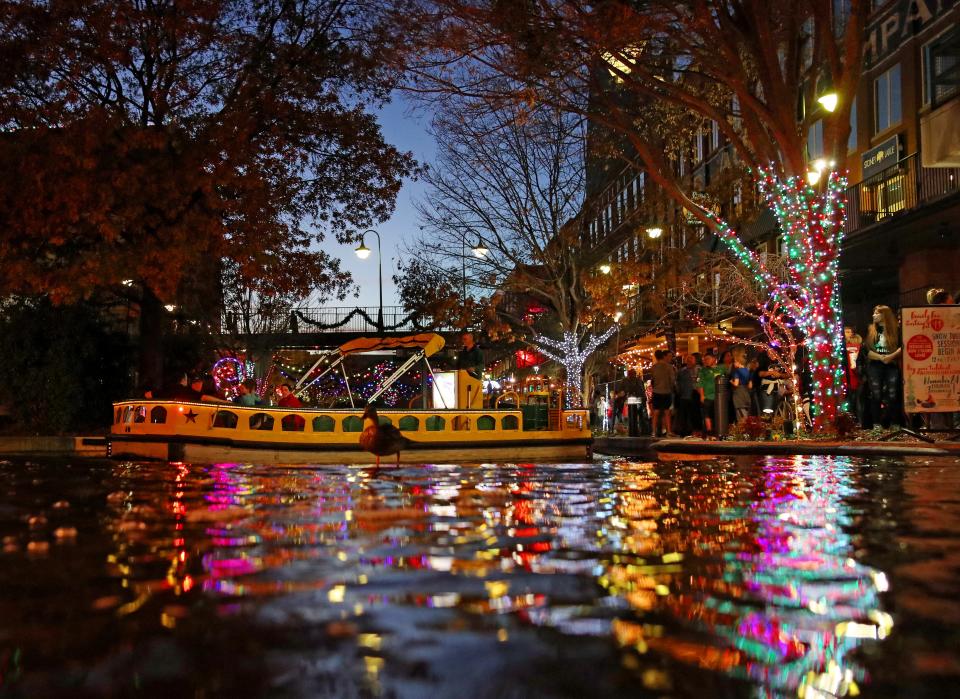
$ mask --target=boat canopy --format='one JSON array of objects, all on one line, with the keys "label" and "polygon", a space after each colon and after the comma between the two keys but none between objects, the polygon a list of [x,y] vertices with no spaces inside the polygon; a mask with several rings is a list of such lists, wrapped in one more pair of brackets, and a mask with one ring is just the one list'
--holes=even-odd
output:
[{"label": "boat canopy", "polygon": [[423,333],[404,337],[361,338],[345,343],[339,347],[340,354],[345,355],[381,350],[398,349],[421,349],[426,357],[432,356],[442,349],[445,344],[443,337],[434,333]]}]

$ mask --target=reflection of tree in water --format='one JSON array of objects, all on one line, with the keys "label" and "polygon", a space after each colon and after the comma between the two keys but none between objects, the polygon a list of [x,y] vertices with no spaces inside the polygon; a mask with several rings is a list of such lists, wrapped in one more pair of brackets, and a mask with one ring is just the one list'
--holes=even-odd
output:
[{"label": "reflection of tree in water", "polygon": [[664,655],[680,663],[760,683],[767,693],[820,697],[853,694],[864,673],[845,658],[865,638],[884,638],[891,628],[890,616],[880,611],[877,592],[887,589],[884,574],[854,562],[848,528],[850,516],[844,499],[854,493],[848,483],[852,468],[844,459],[766,459],[759,467],[718,463],[713,471],[676,466],[660,480],[652,468],[625,472],[613,524],[619,528],[623,554],[613,557],[600,581],[612,595],[625,599],[637,614],[613,622],[617,641],[648,657],[653,669]]}]

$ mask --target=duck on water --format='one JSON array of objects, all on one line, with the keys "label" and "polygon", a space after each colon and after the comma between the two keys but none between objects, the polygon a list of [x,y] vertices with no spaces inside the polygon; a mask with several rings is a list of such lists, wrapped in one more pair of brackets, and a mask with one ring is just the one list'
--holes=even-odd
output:
[{"label": "duck on water", "polygon": [[380,457],[396,453],[396,465],[400,464],[400,452],[411,444],[411,440],[404,436],[395,426],[388,424],[380,424],[378,414],[375,407],[367,404],[363,414],[363,428],[358,442],[362,448],[376,456],[376,465],[380,467]]}]

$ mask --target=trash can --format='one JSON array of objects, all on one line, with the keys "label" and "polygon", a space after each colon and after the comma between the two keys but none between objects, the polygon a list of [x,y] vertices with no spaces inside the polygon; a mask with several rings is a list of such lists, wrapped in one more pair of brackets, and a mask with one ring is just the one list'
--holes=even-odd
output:
[{"label": "trash can", "polygon": [[633,437],[638,437],[641,435],[640,428],[640,399],[636,397],[628,397],[627,404],[628,436]]},{"label": "trash can", "polygon": [[730,389],[730,382],[728,376],[722,374],[715,377],[715,392],[713,425],[718,439],[722,439],[726,437],[729,425]]}]

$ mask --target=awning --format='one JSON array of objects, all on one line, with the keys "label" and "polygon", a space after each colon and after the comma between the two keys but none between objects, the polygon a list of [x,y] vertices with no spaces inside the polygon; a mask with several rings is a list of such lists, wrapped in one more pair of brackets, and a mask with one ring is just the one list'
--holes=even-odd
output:
[{"label": "awning", "polygon": [[424,333],[405,337],[360,338],[341,345],[339,351],[344,355],[382,350],[409,349],[422,349],[426,357],[431,357],[444,347],[445,341],[440,335],[433,333]]}]

